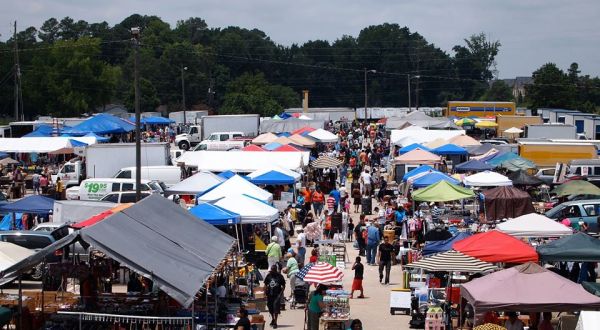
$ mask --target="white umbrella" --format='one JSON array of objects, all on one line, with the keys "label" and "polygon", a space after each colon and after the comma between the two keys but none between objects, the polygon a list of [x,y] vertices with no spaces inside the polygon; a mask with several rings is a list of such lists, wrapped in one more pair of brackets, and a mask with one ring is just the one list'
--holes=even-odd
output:
[{"label": "white umbrella", "polygon": [[512,185],[512,181],[507,177],[498,173],[489,171],[484,171],[473,175],[465,177],[463,181],[466,186],[485,187],[508,186]]},{"label": "white umbrella", "polygon": [[505,130],[504,131],[505,133],[512,134],[518,134],[523,133],[523,130],[520,129],[516,127],[512,127]]},{"label": "white umbrella", "polygon": [[12,266],[18,262],[34,254],[34,251],[28,249],[12,243],[0,241],[0,270],[4,270]]}]

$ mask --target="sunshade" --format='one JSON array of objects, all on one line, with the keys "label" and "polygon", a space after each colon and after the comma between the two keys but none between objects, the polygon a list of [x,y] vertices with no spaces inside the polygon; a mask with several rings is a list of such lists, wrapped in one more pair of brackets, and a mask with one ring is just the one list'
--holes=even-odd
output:
[{"label": "sunshade", "polygon": [[493,169],[494,167],[486,163],[476,159],[471,159],[471,160],[459,164],[454,167],[454,170],[458,172],[479,172]]},{"label": "sunshade", "polygon": [[328,263],[322,262],[318,262],[316,263],[310,263],[303,267],[296,275],[300,279],[308,283],[314,283],[323,284],[340,282],[343,278],[344,275],[342,271],[336,267]]},{"label": "sunshade", "polygon": [[466,238],[471,236],[472,234],[465,232],[458,232],[456,235],[448,239],[436,241],[426,241],[422,251],[422,254],[425,256],[429,255],[448,251],[452,249],[452,244]]},{"label": "sunshade", "polygon": [[436,170],[432,167],[428,165],[422,165],[404,174],[403,179],[403,181],[407,181],[410,178],[420,173],[428,172],[430,171],[434,171]]},{"label": "sunshade", "polygon": [[62,130],[66,133],[77,135],[84,135],[90,133],[90,132],[102,135],[105,134],[126,133],[135,130],[135,124],[109,114],[98,114],[69,129]]},{"label": "sunshade", "polygon": [[505,176],[495,172],[488,171],[484,171],[465,177],[464,182],[466,186],[484,187],[488,187],[505,186],[512,185],[512,181]]},{"label": "sunshade", "polygon": [[264,149],[259,146],[254,144],[250,144],[241,149],[241,151],[265,151]]},{"label": "sunshade", "polygon": [[512,263],[522,263],[530,261],[538,262],[538,253],[529,245],[509,235],[495,230],[477,234],[453,244],[453,249],[478,259],[493,263],[499,262]]},{"label": "sunshade", "polygon": [[454,123],[458,126],[463,126],[467,125],[467,126],[475,124],[475,120],[468,118],[463,118],[458,120]]},{"label": "sunshade", "polygon": [[414,143],[403,147],[399,150],[399,154],[401,155],[411,151],[418,148],[422,150],[430,151],[432,150],[418,143]]},{"label": "sunshade", "polygon": [[294,134],[289,137],[289,139],[295,144],[300,145],[306,147],[312,147],[315,145],[315,141],[311,139],[305,137],[299,134]]},{"label": "sunshade", "polygon": [[440,155],[467,155],[468,153],[469,152],[465,149],[454,144],[450,143],[449,143],[436,148],[431,151],[434,153]]},{"label": "sunshade", "polygon": [[279,219],[279,210],[256,199],[244,195],[236,194],[234,195],[230,195],[219,200],[213,204],[222,208],[232,213],[239,214],[241,218],[242,224],[261,223],[271,223]]},{"label": "sunshade", "polygon": [[486,190],[482,192],[484,208],[487,220],[496,220],[506,218],[513,218],[530,213],[535,212],[532,202],[531,195],[527,192],[511,186],[502,186]]},{"label": "sunshade", "polygon": [[418,148],[415,149],[397,157],[393,160],[397,163],[417,163],[421,164],[426,163],[428,164],[439,163],[441,160],[440,156],[434,154],[428,151]]},{"label": "sunshade", "polygon": [[456,272],[477,273],[481,273],[495,270],[497,267],[490,263],[471,257],[459,252],[451,250],[446,252],[427,257],[415,262],[407,264],[403,267],[412,268],[417,268],[432,272]]},{"label": "sunshade", "polygon": [[6,166],[7,165],[15,164],[19,164],[20,162],[13,159],[9,157],[8,157],[0,160],[0,165]]},{"label": "sunshade", "polygon": [[543,238],[565,236],[572,235],[573,233],[572,229],[543,215],[535,213],[530,213],[509,220],[505,222],[501,223],[496,226],[496,229],[512,236],[521,237],[538,237]]},{"label": "sunshade", "polygon": [[541,260],[549,262],[558,261],[585,262],[600,262],[600,240],[582,232],[578,232],[570,236],[564,237],[559,239],[537,247],[537,251]]},{"label": "sunshade", "polygon": [[426,188],[420,189],[413,192],[412,196],[415,201],[437,202],[458,200],[461,199],[473,197],[474,195],[473,191],[469,189],[452,184],[444,180],[441,181]]},{"label": "sunshade", "polygon": [[277,135],[274,134],[270,132],[268,132],[260,135],[253,139],[251,143],[259,145],[263,144],[267,144],[272,142],[278,138]]},{"label": "sunshade", "polygon": [[480,145],[482,144],[470,136],[464,135],[459,135],[450,139],[448,142],[459,146],[464,147],[474,145]]},{"label": "sunshade", "polygon": [[528,174],[527,171],[523,170],[517,170],[519,171],[511,172],[508,176],[508,177],[513,183],[513,185],[518,186],[538,186],[545,183],[544,182],[544,181],[535,176]]},{"label": "sunshade", "polygon": [[257,176],[253,177],[246,177],[249,181],[257,185],[285,185],[292,184],[296,181],[294,177],[288,175],[278,171],[273,170]]},{"label": "sunshade", "polygon": [[459,184],[459,181],[443,173],[436,171],[430,173],[426,173],[413,181],[412,183],[413,187],[419,188],[426,187],[441,181],[446,181],[452,184]]},{"label": "sunshade", "polygon": [[490,310],[519,311],[524,312],[552,312],[596,309],[600,308],[600,298],[585,291],[582,286],[569,280],[534,263],[530,262],[518,266],[495,272],[461,285],[461,294],[473,307],[477,312],[484,312]]},{"label": "sunshade", "polygon": [[271,202],[273,197],[268,191],[264,190],[238,175],[235,175],[207,192],[198,197],[199,200],[208,202],[215,201],[227,196],[238,194],[244,194],[264,202]]},{"label": "sunshade", "polygon": [[0,241],[0,271],[4,270],[12,266],[18,262],[30,256],[35,253],[34,251],[9,242],[4,242]]},{"label": "sunshade", "polygon": [[476,122],[475,127],[480,128],[493,128],[498,127],[498,124],[494,122],[490,121],[481,121],[477,123]]},{"label": "sunshade", "polygon": [[0,209],[5,212],[18,212],[27,213],[44,214],[48,214],[52,212],[54,205],[55,200],[50,198],[45,197],[38,195],[32,195],[34,196],[29,196],[15,202],[10,203],[3,205]]},{"label": "sunshade", "polygon": [[225,178],[219,176],[207,171],[201,171],[168,188],[166,191],[167,194],[195,195],[204,193],[219,184],[225,181]]},{"label": "sunshade", "polygon": [[438,138],[425,144],[424,146],[431,149],[439,147],[449,143],[446,139],[440,138]]},{"label": "sunshade", "polygon": [[202,203],[193,207],[189,210],[191,214],[213,225],[229,225],[236,224],[240,223],[240,218],[239,214],[236,214],[226,210],[214,205],[207,203]]},{"label": "sunshade", "polygon": [[330,143],[337,142],[338,140],[338,136],[330,132],[323,129],[317,129],[317,130],[310,132],[308,135],[316,140],[320,142],[326,143]]},{"label": "sunshade", "polygon": [[499,167],[507,170],[513,172],[521,170],[534,169],[536,168],[536,166],[533,162],[523,158],[519,157],[514,159],[508,160],[501,163]]},{"label": "sunshade", "polygon": [[600,189],[593,184],[589,182],[582,180],[573,180],[562,184],[551,191],[553,193],[558,196],[579,195],[600,195]]},{"label": "sunshade", "polygon": [[312,167],[317,168],[331,168],[340,166],[344,163],[340,160],[326,155],[320,155],[316,160],[311,163]]},{"label": "sunshade", "polygon": [[504,129],[504,133],[513,134],[518,134],[523,133],[523,130],[516,127],[512,127],[505,130]]}]

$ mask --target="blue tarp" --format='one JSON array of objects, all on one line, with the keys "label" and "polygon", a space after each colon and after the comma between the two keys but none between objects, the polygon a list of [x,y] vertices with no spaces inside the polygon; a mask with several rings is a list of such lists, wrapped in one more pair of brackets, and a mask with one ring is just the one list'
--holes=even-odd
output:
[{"label": "blue tarp", "polygon": [[[157,125],[168,125],[175,122],[172,120],[167,118],[156,116],[149,116],[151,117],[146,117],[140,118],[140,124]],[[133,123],[135,123],[135,117],[134,118],[133,116],[128,119]]]},{"label": "blue tarp", "polygon": [[5,152],[0,152],[0,159],[2,159],[10,156],[9,155],[9,154]]},{"label": "blue tarp", "polygon": [[422,145],[417,143],[414,143],[407,146],[402,147],[399,151],[400,154],[404,154],[418,148],[424,150],[432,152],[431,151],[431,149],[426,147]]},{"label": "blue tarp", "polygon": [[[46,124],[41,124],[33,131],[23,136],[24,137],[49,137],[53,136],[54,131],[54,127],[50,125]],[[66,130],[72,128],[68,126],[65,126],[57,132],[58,134],[62,130]]]},{"label": "blue tarp", "polygon": [[217,175],[223,178],[228,179],[236,175],[234,172],[228,170],[228,171],[223,172]]},{"label": "blue tarp", "polygon": [[108,142],[110,139],[106,137],[100,136],[94,133],[89,133],[84,136],[89,137],[95,137],[97,141],[97,142],[101,143],[102,142]]},{"label": "blue tarp", "polygon": [[428,165],[423,165],[410,171],[406,173],[405,174],[403,177],[403,181],[406,181],[411,177],[424,172],[432,171],[436,171],[434,168]]},{"label": "blue tarp", "polygon": [[73,139],[69,139],[69,143],[70,143],[72,147],[84,147],[88,145],[89,144]]},{"label": "blue tarp", "polygon": [[485,162],[495,167],[499,166],[500,165],[504,162],[506,161],[515,159],[520,158],[517,154],[510,152],[508,152],[504,154],[493,158]]},{"label": "blue tarp", "polygon": [[438,182],[443,180],[456,185],[460,183],[458,180],[454,179],[443,173],[435,171],[418,178],[414,181],[412,185],[417,188],[427,187]]},{"label": "blue tarp", "polygon": [[226,210],[217,206],[207,203],[203,203],[193,207],[189,210],[193,215],[213,225],[229,225],[236,224],[240,223],[240,215]]},{"label": "blue tarp", "polygon": [[487,156],[479,159],[479,160],[487,163],[489,161],[497,157],[503,156],[505,154],[510,152],[508,151],[500,151],[498,152]]},{"label": "blue tarp", "polygon": [[22,224],[22,213],[15,213],[16,218],[16,222],[13,221],[12,217],[13,213],[9,213],[4,216],[0,223],[0,231],[17,230],[21,230],[23,229]]},{"label": "blue tarp", "polygon": [[281,185],[286,184],[293,184],[296,180],[292,177],[277,171],[273,170],[256,177],[252,179],[252,178],[247,177],[248,180],[254,184],[258,185],[261,184]]},{"label": "blue tarp", "polygon": [[44,214],[48,214],[52,212],[55,200],[53,199],[37,195],[26,197],[18,201],[7,204],[1,207],[0,208],[3,212],[16,212],[29,213]]},{"label": "blue tarp", "polygon": [[282,146],[282,144],[276,142],[272,142],[263,146],[263,150],[264,149],[268,151],[272,151]]},{"label": "blue tarp", "polygon": [[455,166],[454,169],[455,170],[459,172],[467,172],[472,171],[476,172],[488,170],[491,170],[495,167],[479,160],[473,159],[466,162],[461,163]]},{"label": "blue tarp", "polygon": [[98,114],[69,129],[65,129],[64,132],[69,134],[81,136],[90,133],[94,133],[102,135],[107,134],[114,134],[131,132],[135,129],[135,125],[125,120],[108,114]]},{"label": "blue tarp", "polygon": [[432,150],[433,153],[440,155],[466,155],[469,153],[466,149],[456,145],[452,144],[448,144],[441,146]]},{"label": "blue tarp", "polygon": [[445,252],[451,250],[454,243],[469,237],[473,234],[463,232],[459,232],[454,236],[448,239],[439,241],[430,241],[426,242],[422,252],[423,256],[439,253]]}]

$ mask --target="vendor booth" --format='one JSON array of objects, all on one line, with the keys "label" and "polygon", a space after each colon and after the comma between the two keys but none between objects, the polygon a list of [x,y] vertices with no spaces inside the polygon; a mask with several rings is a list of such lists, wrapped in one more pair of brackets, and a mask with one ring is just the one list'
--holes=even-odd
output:
[{"label": "vendor booth", "polygon": [[475,258],[485,261],[495,263],[499,262],[512,263],[522,263],[530,261],[538,262],[538,255],[534,248],[518,239],[509,235],[496,230],[492,230],[487,232],[475,234],[470,237],[464,239],[453,244],[453,249]]},{"label": "vendor booth", "polygon": [[522,190],[509,186],[503,186],[487,190],[486,190],[481,193],[483,200],[484,211],[486,219],[491,220],[497,220],[505,218],[514,218],[523,215],[536,212],[535,211],[530,194]]},{"label": "vendor booth", "polygon": [[244,194],[263,202],[267,203],[271,203],[273,199],[273,195],[265,190],[262,189],[238,175],[235,175],[224,182],[211,189],[211,190],[199,196],[197,200],[208,202],[214,202],[224,197],[236,194]]}]

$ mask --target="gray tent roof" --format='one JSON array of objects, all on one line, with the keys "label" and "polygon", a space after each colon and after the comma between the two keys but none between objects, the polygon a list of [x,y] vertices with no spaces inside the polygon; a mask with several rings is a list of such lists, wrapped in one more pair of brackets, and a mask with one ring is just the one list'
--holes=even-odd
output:
[{"label": "gray tent roof", "polygon": [[103,220],[70,235],[1,273],[0,285],[39,262],[46,256],[80,238],[102,252],[137,272],[152,279],[161,289],[184,306],[189,306],[206,280],[231,249],[234,239],[211,225],[198,219],[182,208],[163,197],[152,195],[134,205]]},{"label": "gray tent roof", "polygon": [[260,132],[262,133],[271,132],[275,133],[286,132],[291,132],[304,127],[308,126],[317,129],[325,127],[325,121],[316,119],[310,120],[306,120],[295,118],[290,118],[283,120],[275,120],[269,119],[261,121],[260,126]]}]

